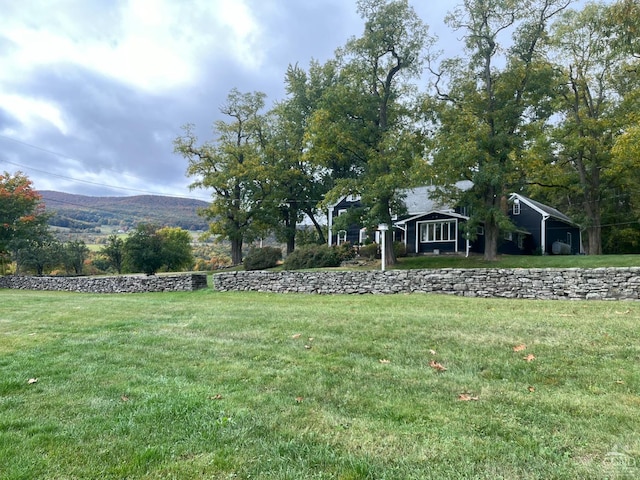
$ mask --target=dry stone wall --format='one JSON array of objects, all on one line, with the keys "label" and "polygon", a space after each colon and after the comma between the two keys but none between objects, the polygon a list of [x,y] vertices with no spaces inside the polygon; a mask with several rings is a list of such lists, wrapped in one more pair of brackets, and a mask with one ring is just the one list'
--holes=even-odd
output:
[{"label": "dry stone wall", "polygon": [[213,276],[214,288],[219,291],[252,291],[286,293],[332,294],[385,294],[408,293],[437,293],[473,297],[494,297],[532,299],[605,300],[640,300],[640,267],[629,268],[561,269],[461,269],[366,271],[314,272],[288,271],[271,272],[265,271],[252,271],[224,272]]},{"label": "dry stone wall", "polygon": [[111,276],[73,277],[43,276],[19,276],[15,275],[0,277],[0,288],[35,290],[64,291],[95,293],[131,293],[177,291],[193,291],[208,287],[206,274],[172,274],[170,275],[133,275]]}]

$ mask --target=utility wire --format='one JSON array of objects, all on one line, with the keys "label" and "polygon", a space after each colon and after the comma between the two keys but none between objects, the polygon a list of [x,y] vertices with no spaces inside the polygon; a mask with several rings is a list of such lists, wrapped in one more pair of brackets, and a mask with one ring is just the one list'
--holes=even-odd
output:
[{"label": "utility wire", "polygon": [[[49,176],[86,184],[120,190],[144,194],[181,198],[187,198],[197,200],[208,201],[200,198],[181,196],[182,195],[167,194],[163,193],[112,185],[80,179],[63,175],[57,174],[4,159],[1,162],[21,168],[32,170]],[[0,138],[6,139],[11,141],[48,154],[71,160],[77,161],[77,159],[65,154],[57,152],[32,144],[22,141],[0,134]],[[105,168],[104,170],[110,171],[119,175],[137,180],[144,181],[141,178],[121,173],[114,170]]]}]

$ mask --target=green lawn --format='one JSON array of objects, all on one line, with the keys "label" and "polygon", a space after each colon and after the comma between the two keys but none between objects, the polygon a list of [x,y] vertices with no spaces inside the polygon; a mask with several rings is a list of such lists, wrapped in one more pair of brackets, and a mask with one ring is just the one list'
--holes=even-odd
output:
[{"label": "green lawn", "polygon": [[624,267],[640,267],[640,255],[597,255],[593,256],[581,255],[548,255],[542,256],[520,255],[501,255],[497,261],[491,262],[484,261],[481,255],[473,255],[467,258],[462,255],[427,255],[399,258],[399,264],[394,268],[407,269],[432,268],[575,268]]},{"label": "green lawn", "polygon": [[366,296],[315,296],[212,292],[106,295],[0,290],[0,478],[5,479],[168,479],[204,478],[223,479],[608,479],[640,478],[640,303],[484,300],[432,295]]}]

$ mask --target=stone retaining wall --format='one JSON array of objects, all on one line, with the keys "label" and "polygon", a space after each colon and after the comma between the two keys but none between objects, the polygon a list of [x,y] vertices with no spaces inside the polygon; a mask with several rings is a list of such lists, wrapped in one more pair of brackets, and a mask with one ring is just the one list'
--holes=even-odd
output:
[{"label": "stone retaining wall", "polygon": [[537,299],[640,300],[640,266],[627,268],[563,269],[461,269],[366,271],[315,272],[283,271],[278,272],[252,271],[223,272],[214,275],[214,289],[221,291],[254,291],[284,293],[345,294],[440,293],[471,297],[492,297]]},{"label": "stone retaining wall", "polygon": [[74,277],[42,276],[16,276],[16,275],[0,277],[0,288],[35,290],[66,291],[94,293],[129,293],[175,291],[193,291],[207,287],[207,274],[174,274],[162,275],[137,275]]}]

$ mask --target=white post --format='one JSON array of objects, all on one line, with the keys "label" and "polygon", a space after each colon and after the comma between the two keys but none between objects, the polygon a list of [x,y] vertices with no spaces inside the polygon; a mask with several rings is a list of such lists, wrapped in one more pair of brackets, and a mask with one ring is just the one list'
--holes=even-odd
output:
[{"label": "white post", "polygon": [[381,224],[377,227],[380,232],[381,238],[381,270],[385,272],[386,260],[385,256],[386,244],[386,232],[388,229],[388,225],[386,224]]}]

